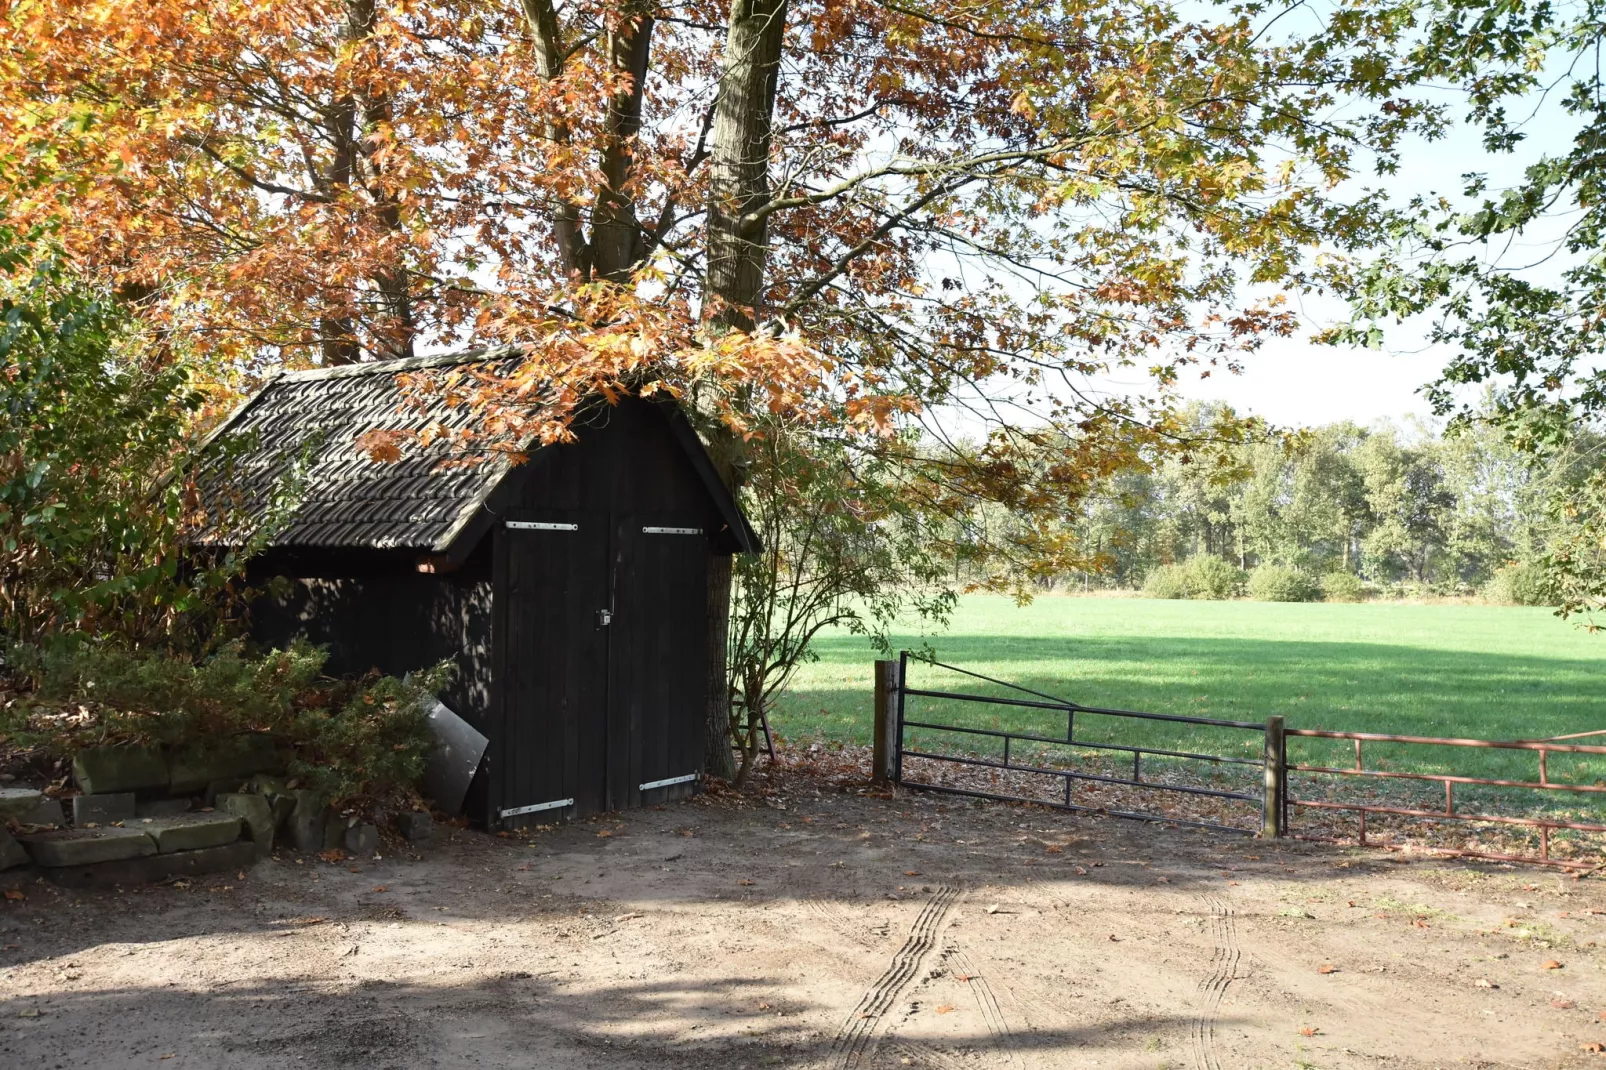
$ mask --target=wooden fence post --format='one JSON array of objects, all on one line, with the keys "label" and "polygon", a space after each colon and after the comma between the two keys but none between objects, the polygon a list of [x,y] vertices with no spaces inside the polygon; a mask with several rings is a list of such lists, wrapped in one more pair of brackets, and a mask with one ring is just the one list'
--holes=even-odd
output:
[{"label": "wooden fence post", "polygon": [[899,685],[899,662],[894,660],[877,660],[874,664],[874,708],[872,778],[875,784],[886,784],[892,781],[896,764],[897,730],[896,720],[897,712],[896,690]]},{"label": "wooden fence post", "polygon": [[1284,801],[1287,789],[1284,756],[1284,717],[1275,715],[1267,718],[1265,728],[1263,812],[1262,836],[1275,838],[1285,836],[1287,830],[1283,827],[1284,811]]}]

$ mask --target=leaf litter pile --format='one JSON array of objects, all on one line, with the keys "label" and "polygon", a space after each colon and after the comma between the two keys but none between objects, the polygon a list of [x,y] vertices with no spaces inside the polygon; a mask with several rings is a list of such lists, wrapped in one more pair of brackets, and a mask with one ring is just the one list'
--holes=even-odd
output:
[{"label": "leaf litter pile", "polygon": [[[1139,770],[1143,786],[1111,782],[1132,779],[1132,763],[1095,752],[1075,753],[1068,759],[1063,753],[1035,753],[1011,759],[1038,767],[1075,773],[1079,777],[905,756],[903,782],[1064,807],[1068,797],[1071,806],[1112,814],[1142,814],[1158,820],[1218,825],[1254,834],[1261,829],[1261,767],[1146,758]],[[1528,826],[1371,813],[1366,816],[1365,843],[1397,850],[1451,851],[1537,857],[1542,850],[1540,830]],[[1345,780],[1292,773],[1291,791],[1296,799],[1433,811],[1445,808],[1442,788],[1436,783],[1381,780]],[[1605,816],[1588,807],[1562,807],[1571,800],[1496,789],[1465,789],[1456,795],[1457,812],[1489,813],[1496,816],[1606,824]],[[831,742],[784,746],[778,752],[783,768],[862,790],[871,769],[871,748]],[[1350,844],[1361,842],[1358,813],[1291,805],[1289,830],[1294,837]],[[1606,834],[1554,829],[1549,836],[1549,857],[1583,869],[1606,864]],[[764,795],[770,799],[786,780],[770,777],[761,758],[753,773],[755,786],[774,778],[778,787]],[[1193,788],[1251,796],[1246,800],[1166,788]],[[954,751],[957,757],[996,759],[992,756]]]}]

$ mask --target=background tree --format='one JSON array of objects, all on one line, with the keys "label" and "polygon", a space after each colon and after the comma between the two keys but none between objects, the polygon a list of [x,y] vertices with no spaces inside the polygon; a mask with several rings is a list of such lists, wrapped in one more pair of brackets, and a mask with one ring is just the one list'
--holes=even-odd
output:
[{"label": "background tree", "polygon": [[[840,444],[896,463],[860,466],[952,530],[980,533],[965,544],[969,582],[1018,584],[1082,560],[1062,521],[1094,484],[1152,447],[1189,437],[1170,413],[1169,388],[1185,364],[1228,366],[1263,336],[1292,330],[1292,316],[1259,294],[1313,284],[1311,252],[1369,241],[1373,205],[1335,203],[1330,190],[1432,113],[1406,101],[1366,116],[1342,105],[1391,95],[1384,55],[1401,31],[1390,13],[1346,8],[1313,49],[1280,30],[1280,3],[1200,13],[1160,0],[1022,5],[953,0],[648,4],[633,0],[424,0],[160,0],[43,0],[9,9],[0,32],[0,127],[8,217],[56,220],[65,253],[90,278],[135,300],[151,325],[195,340],[224,372],[395,355],[470,341],[531,342],[529,366],[499,383],[449,384],[503,438],[561,440],[576,403],[597,393],[670,391],[692,404],[724,478],[740,489],[766,415],[844,430]],[[724,687],[712,688],[709,768],[726,769]],[[1095,388],[1098,377],[1127,366],[1153,375],[1125,397]],[[708,597],[723,621],[729,579],[715,569]],[[884,451],[918,429],[921,449]],[[972,523],[996,507],[1009,524]]]}]

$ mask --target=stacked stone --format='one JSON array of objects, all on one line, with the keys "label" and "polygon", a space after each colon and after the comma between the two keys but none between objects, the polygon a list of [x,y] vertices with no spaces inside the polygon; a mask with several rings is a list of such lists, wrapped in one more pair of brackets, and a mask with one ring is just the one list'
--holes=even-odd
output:
[{"label": "stacked stone", "polygon": [[[242,736],[230,746],[205,752],[133,747],[108,747],[82,751],[73,760],[73,776],[81,792],[71,800],[71,828],[60,803],[33,789],[0,788],[0,871],[32,862],[52,881],[73,887],[138,883],[243,867],[273,851],[276,840],[300,851],[340,849],[352,855],[371,855],[380,847],[377,826],[354,816],[331,814],[327,799],[315,791],[291,786],[283,777],[284,763],[272,741],[261,736]],[[430,836],[433,827],[427,812],[399,815],[398,829],[408,841],[419,842]],[[197,795],[203,807],[192,811]],[[6,826],[20,829],[14,837]]]}]

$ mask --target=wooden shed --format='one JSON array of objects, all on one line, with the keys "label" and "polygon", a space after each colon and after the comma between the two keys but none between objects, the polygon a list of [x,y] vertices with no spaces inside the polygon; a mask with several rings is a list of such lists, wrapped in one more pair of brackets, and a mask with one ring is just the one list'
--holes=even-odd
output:
[{"label": "wooden shed", "polygon": [[687,418],[673,403],[630,399],[591,406],[576,423],[576,441],[533,450],[522,464],[500,457],[460,464],[449,436],[404,452],[401,460],[375,461],[357,442],[369,430],[470,426],[475,414],[404,391],[397,373],[493,366],[517,357],[504,349],[280,374],[244,403],[216,433],[203,468],[203,489],[233,496],[247,520],[277,515],[272,539],[249,567],[254,580],[283,577],[251,607],[253,638],[280,646],[298,634],[329,648],[331,671],[402,674],[450,658],[459,670],[442,702],[490,740],[466,804],[470,816],[489,825],[543,821],[659,802],[695,791],[703,760],[709,663],[706,579],[710,556],[755,550],[757,538],[717,474]]}]

